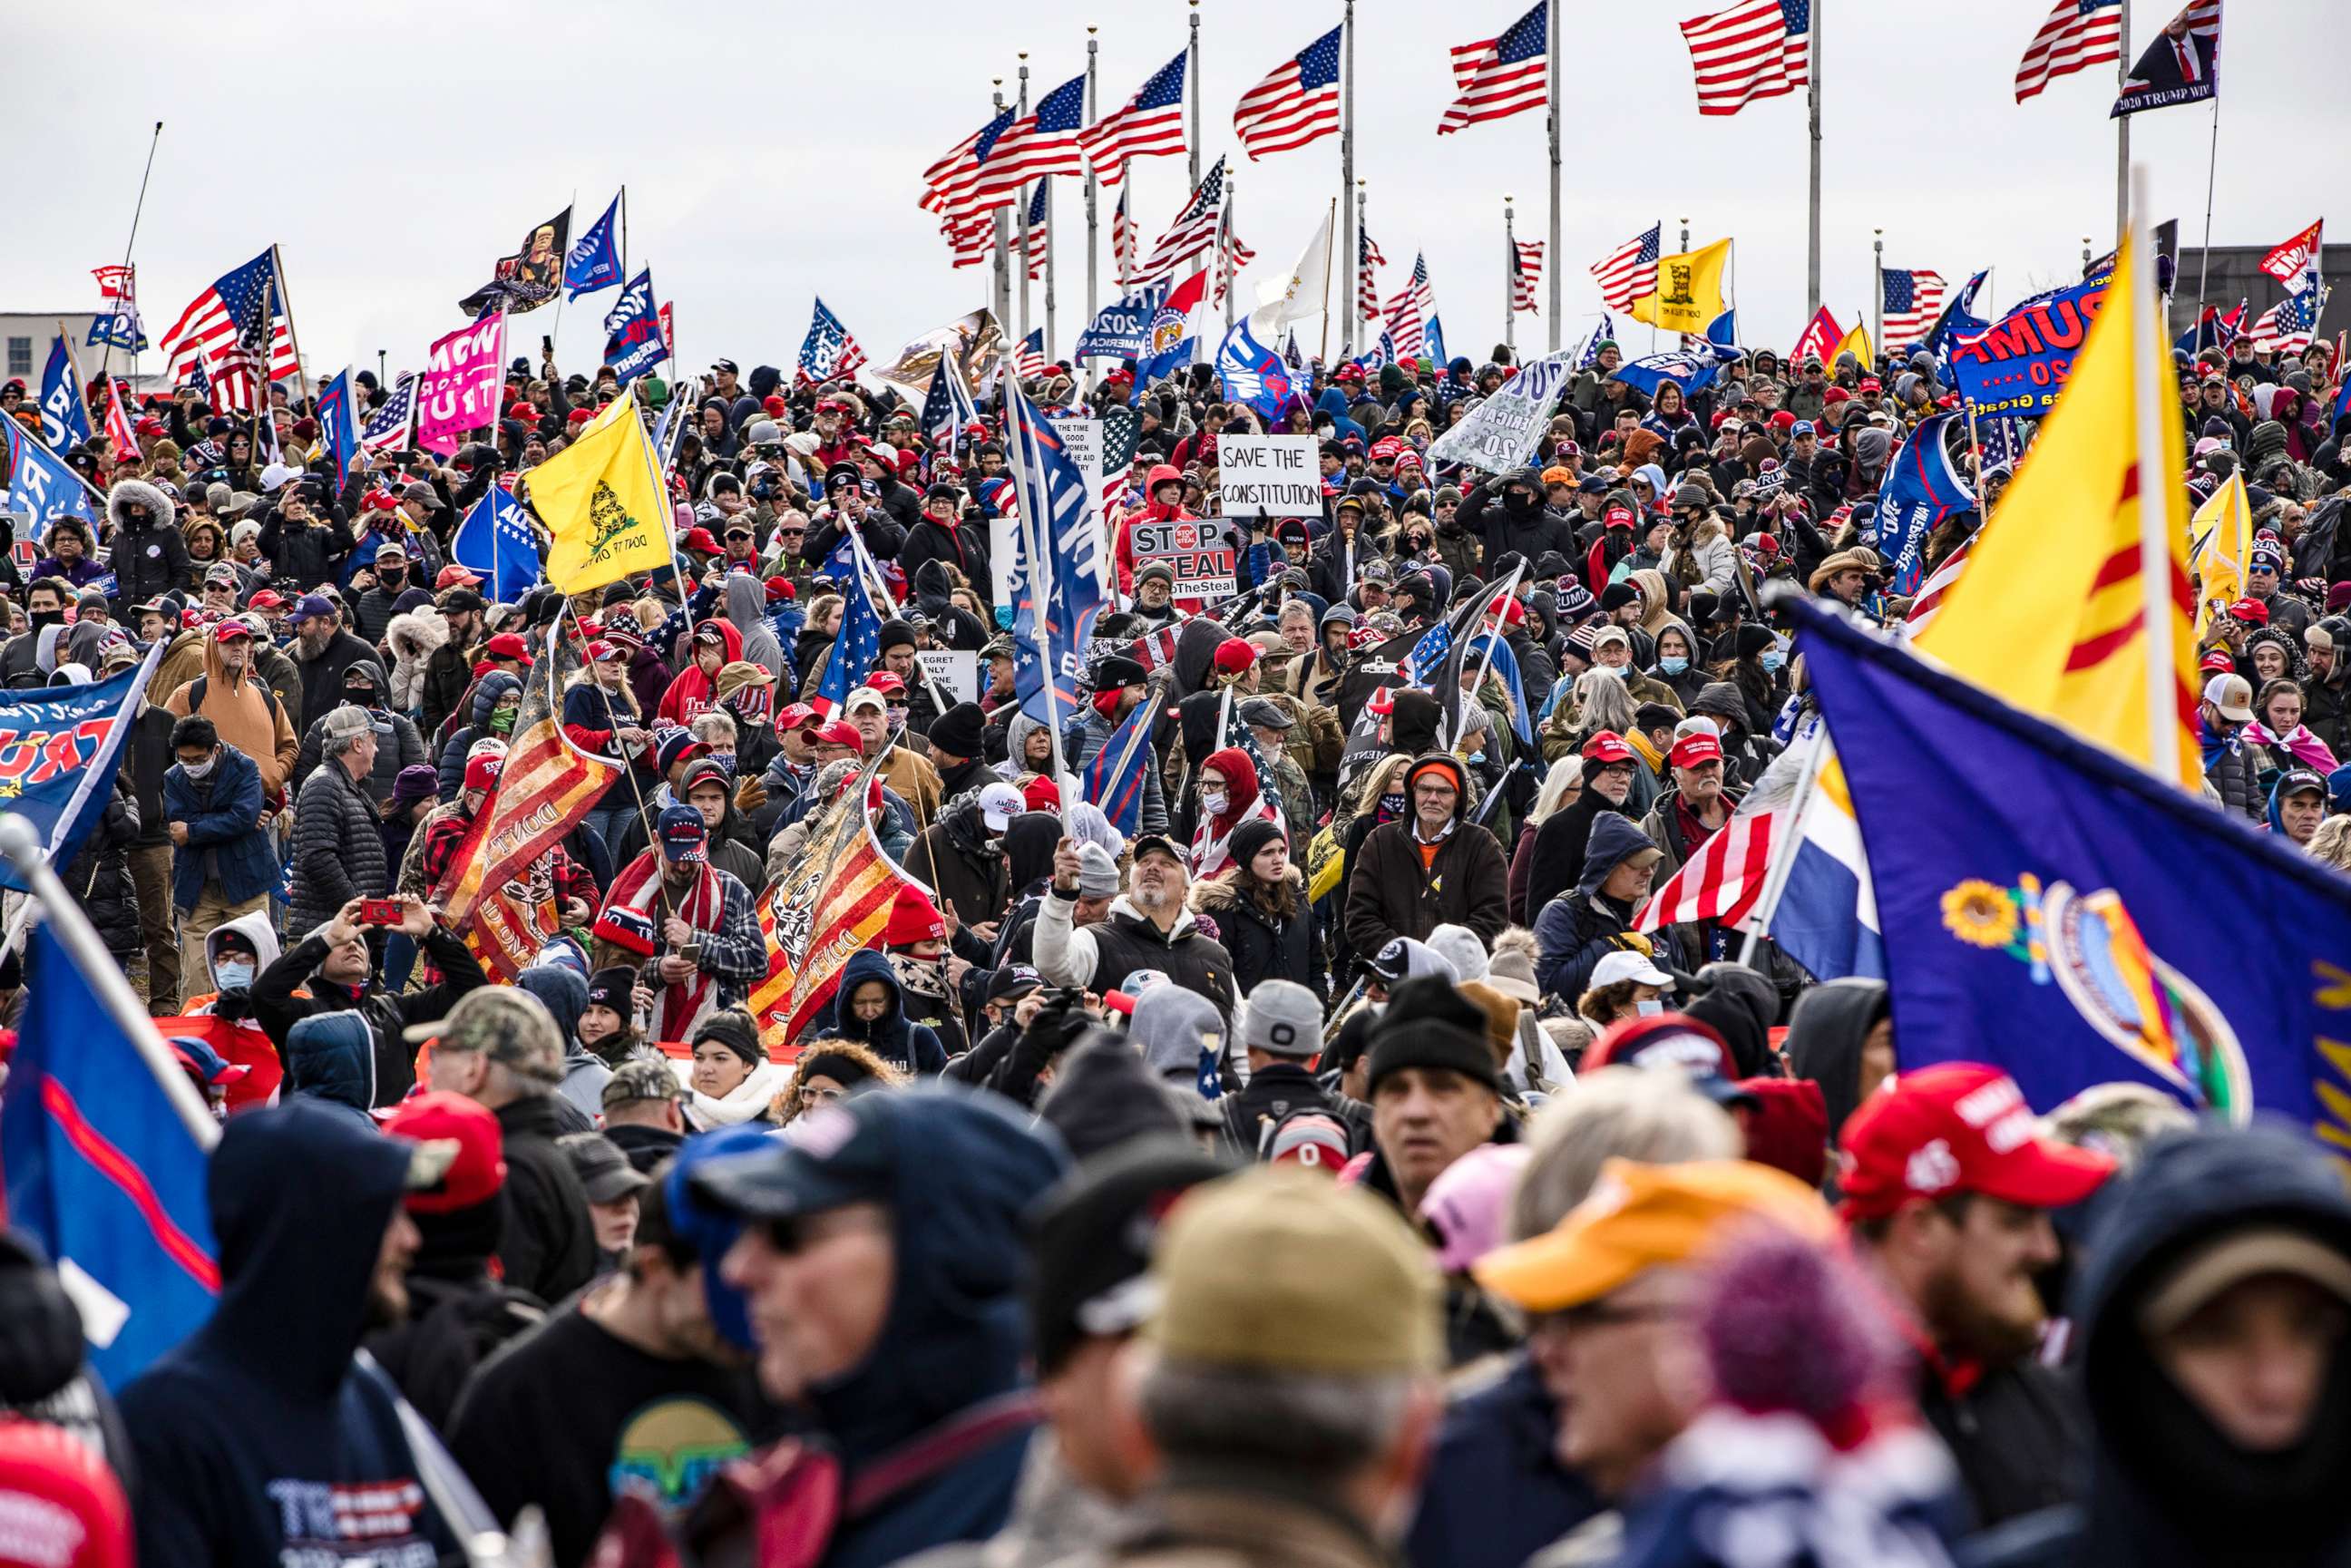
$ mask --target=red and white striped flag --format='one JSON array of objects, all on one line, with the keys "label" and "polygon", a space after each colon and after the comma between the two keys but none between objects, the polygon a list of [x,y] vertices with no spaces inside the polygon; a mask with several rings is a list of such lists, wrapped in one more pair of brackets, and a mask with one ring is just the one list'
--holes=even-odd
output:
[{"label": "red and white striped flag", "polygon": [[925,172],[926,190],[918,205],[957,221],[1017,202],[1019,191],[1032,180],[1056,174],[1082,175],[1087,162],[1076,133],[1082,121],[1084,78],[1081,75],[1045,96],[1033,112],[1017,118],[1009,108]]},{"label": "red and white striped flag", "polygon": [[1253,162],[1268,153],[1292,150],[1339,130],[1341,27],[1336,26],[1283,62],[1245,93],[1238,104],[1234,120],[1236,133]]},{"label": "red and white striped flag", "polygon": [[1705,841],[1645,904],[1635,916],[1635,929],[1646,934],[1667,925],[1709,921],[1727,927],[1743,917],[1760,900],[1768,878],[1772,845],[1781,816],[1776,810],[1760,808],[1750,811],[1744,801],[1727,822]]},{"label": "red and white striped flag", "polygon": [[1680,26],[1692,57],[1701,115],[1731,115],[1754,99],[1788,94],[1809,83],[1810,15],[1812,0],[1744,0],[1726,10],[1683,22]]},{"label": "red and white striped flag", "polygon": [[1217,260],[1212,270],[1215,275],[1212,305],[1221,307],[1225,296],[1228,277],[1234,277],[1255,259],[1257,253],[1239,237],[1228,217],[1220,231]]},{"label": "red and white striped flag", "polygon": [[1903,640],[1914,638],[1927,628],[1938,612],[1948,591],[1959,577],[1973,540],[1969,540],[1947,556],[1922,582],[1903,623]]},{"label": "red and white striped flag", "polygon": [[1130,158],[1183,154],[1187,151],[1184,122],[1186,71],[1188,53],[1181,53],[1147,80],[1126,105],[1077,133],[1079,141],[1102,188],[1117,186],[1123,177],[1125,161]]},{"label": "red and white striped flag", "polygon": [[1926,269],[1883,269],[1881,275],[1882,345],[1888,348],[1905,348],[1924,339],[1942,314],[1946,290],[1940,275]]},{"label": "red and white striped flag", "polygon": [[1029,279],[1035,282],[1043,277],[1050,250],[1050,222],[1049,181],[1038,181],[1029,203],[1026,256]]},{"label": "red and white striped flag", "polygon": [[217,279],[192,301],[161,340],[173,382],[183,382],[199,367],[208,379],[213,407],[223,413],[247,413],[266,402],[265,381],[298,373],[299,367],[275,271],[274,248]]},{"label": "red and white striped flag", "polygon": [[1390,302],[1385,325],[1399,357],[1417,358],[1426,351],[1426,321],[1436,312],[1433,293],[1424,256],[1417,255],[1408,284]]},{"label": "red and white striped flag", "polygon": [[1225,162],[1222,157],[1212,166],[1167,231],[1163,235],[1151,254],[1136,269],[1136,278],[1147,282],[1171,277],[1178,267],[1209,251],[1217,243],[1222,228],[1225,191]]},{"label": "red and white striped flag", "polygon": [[1450,134],[1473,124],[1546,107],[1548,99],[1548,0],[1541,0],[1500,36],[1454,47],[1449,54],[1458,96],[1447,108],[1437,133]]},{"label": "red and white striped flag", "polygon": [[1543,241],[1514,241],[1510,256],[1511,275],[1511,309],[1514,314],[1532,312],[1538,309],[1536,296],[1542,265]]},{"label": "red and white striped flag", "polygon": [[1365,321],[1374,321],[1380,319],[1376,284],[1376,270],[1385,265],[1385,258],[1367,231],[1358,229],[1358,318]]},{"label": "red and white striped flag", "polygon": [[2025,49],[2015,77],[2015,100],[2020,103],[2041,93],[2051,80],[2100,64],[2118,61],[2121,50],[2121,0],[2059,0]]},{"label": "red and white striped flag", "polygon": [[1635,300],[1656,292],[1656,274],[1661,245],[1661,221],[1589,267],[1612,311],[1629,311]]},{"label": "red and white striped flag", "polygon": [[1137,240],[1134,227],[1129,213],[1129,191],[1123,188],[1112,217],[1112,245],[1114,276],[1121,287],[1131,287],[1135,277]]},{"label": "red and white striped flag", "polygon": [[109,401],[106,416],[106,428],[119,461],[136,455],[138,451],[134,429],[129,419],[125,406],[128,395],[118,382],[113,395]]},{"label": "red and white striped flag", "polygon": [[950,246],[952,267],[961,268],[987,263],[992,247],[994,226],[992,213],[982,213],[967,219],[944,221],[941,232]]}]

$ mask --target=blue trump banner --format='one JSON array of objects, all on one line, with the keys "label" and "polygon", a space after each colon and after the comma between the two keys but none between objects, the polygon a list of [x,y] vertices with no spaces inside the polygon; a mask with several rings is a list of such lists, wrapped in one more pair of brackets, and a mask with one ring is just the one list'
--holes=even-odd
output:
[{"label": "blue trump banner", "polygon": [[78,474],[16,420],[0,421],[8,463],[7,511],[30,519],[29,539],[41,543],[53,521],[61,517],[78,517],[96,532],[99,521],[96,496]]},{"label": "blue trump banner", "polygon": [[1169,292],[1169,285],[1153,284],[1135,289],[1101,309],[1079,337],[1071,357],[1077,361],[1141,359],[1151,350],[1154,322]]},{"label": "blue trump banner", "polygon": [[1931,529],[1946,517],[1975,507],[1975,496],[1950,458],[1949,443],[1961,416],[1944,413],[1921,422],[1889,465],[1880,488],[1879,507],[1876,520],[1876,549],[1891,565],[1891,591],[1903,596],[1915,593],[1923,576],[1923,549]]},{"label": "blue trump banner", "polygon": [[[1987,1061],[2006,1069],[2042,1112],[2092,1084],[2120,1081],[2155,1086],[2193,1107],[2241,1122],[2257,1110],[2287,1117],[2336,1148],[2351,1148],[2351,879],[2249,824],[1805,601],[1797,604],[1801,646],[1842,764],[1870,867],[1903,1067],[1955,1060]],[[2216,940],[2221,911],[2259,912],[2260,940]]]},{"label": "blue trump banner", "polygon": [[506,490],[494,484],[465,517],[450,540],[450,559],[482,576],[490,601],[513,604],[541,580],[543,564],[536,536],[531,532],[522,506]]},{"label": "blue trump banner", "polygon": [[603,323],[608,336],[603,362],[614,370],[622,386],[653,371],[669,351],[661,332],[648,267],[631,281]]},{"label": "blue trump banner", "polygon": [[[50,865],[62,868],[71,862],[105,809],[133,717],[165,645],[160,639],[140,665],[100,683],[9,692],[0,703],[0,810],[22,817],[43,842]],[[30,891],[12,869],[0,862],[0,885],[21,892]]]},{"label": "blue trump banner", "polygon": [[68,340],[62,334],[56,337],[43,373],[39,409],[43,438],[51,449],[61,454],[89,440],[92,431],[86,397]]},{"label": "blue trump banner", "polygon": [[207,1320],[221,1286],[206,1196],[207,1151],[217,1133],[151,1025],[144,1041],[131,1037],[98,991],[122,979],[85,971],[52,925],[44,922],[28,938],[25,1016],[0,1109],[0,1148],[9,1222],[39,1241],[70,1285],[96,1372],[118,1389]]},{"label": "blue trump banner", "polygon": [[2052,410],[2104,301],[2108,280],[2104,277],[2024,301],[1983,332],[1957,340],[1949,350],[1949,365],[1958,392],[1978,414],[2038,418]]},{"label": "blue trump banner", "polygon": [[1722,361],[1710,350],[1703,354],[1677,350],[1649,356],[1620,365],[1612,377],[1653,396],[1658,385],[1670,381],[1687,393],[1710,386],[1719,375]]},{"label": "blue trump banner", "polygon": [[317,408],[320,444],[333,465],[337,486],[344,484],[358,450],[358,428],[350,371],[348,366],[319,392]]},{"label": "blue trump banner", "polygon": [[1006,442],[1019,502],[1017,602],[1014,628],[1016,688],[1024,714],[1040,723],[1054,723],[1044,698],[1049,670],[1059,716],[1075,714],[1093,623],[1103,607],[1100,532],[1088,479],[1069,453],[1064,436],[1008,379],[1004,387]]},{"label": "blue trump banner", "polygon": [[570,246],[564,263],[564,285],[569,291],[568,298],[575,300],[582,295],[619,286],[622,281],[622,266],[614,235],[621,199],[618,193],[604,214]]},{"label": "blue trump banner", "polygon": [[1247,403],[1270,428],[1294,397],[1292,372],[1280,352],[1259,337],[1250,319],[1242,319],[1227,334],[1218,350],[1216,362],[1221,393],[1227,400]]}]

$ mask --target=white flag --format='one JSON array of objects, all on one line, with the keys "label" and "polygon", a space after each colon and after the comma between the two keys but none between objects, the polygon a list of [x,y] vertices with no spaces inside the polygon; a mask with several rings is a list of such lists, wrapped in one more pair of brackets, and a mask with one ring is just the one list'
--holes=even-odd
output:
[{"label": "white flag", "polygon": [[1258,290],[1260,307],[1280,307],[1271,319],[1278,324],[1285,324],[1322,314],[1331,254],[1332,217],[1327,206],[1325,218],[1287,276],[1260,284]]}]

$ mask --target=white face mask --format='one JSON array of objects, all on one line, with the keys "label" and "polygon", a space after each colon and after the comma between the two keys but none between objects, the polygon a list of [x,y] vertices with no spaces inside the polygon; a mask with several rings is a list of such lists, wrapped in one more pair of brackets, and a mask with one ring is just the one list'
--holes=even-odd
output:
[{"label": "white face mask", "polygon": [[224,959],[214,966],[214,974],[217,988],[224,992],[250,988],[256,970],[253,962],[241,959]]},{"label": "white face mask", "polygon": [[1636,1001],[1636,1013],[1642,1016],[1654,1016],[1661,1014],[1666,1010],[1661,999],[1653,998]]},{"label": "white face mask", "polygon": [[216,754],[202,763],[193,765],[183,762],[180,766],[186,776],[193,780],[200,780],[207,777],[215,768],[217,761]]},{"label": "white face mask", "polygon": [[1223,813],[1227,808],[1228,798],[1224,792],[1207,792],[1201,796],[1201,807],[1211,815],[1218,815]]}]

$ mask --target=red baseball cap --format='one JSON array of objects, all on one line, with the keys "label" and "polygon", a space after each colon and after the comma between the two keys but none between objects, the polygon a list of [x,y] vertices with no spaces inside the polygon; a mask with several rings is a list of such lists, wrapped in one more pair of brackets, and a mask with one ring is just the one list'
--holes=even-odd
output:
[{"label": "red baseball cap", "polygon": [[795,703],[787,706],[777,714],[775,723],[778,733],[783,734],[820,727],[822,721],[812,707],[806,704]]},{"label": "red baseball cap", "polygon": [[796,600],[796,587],[789,579],[779,574],[767,578],[763,585],[768,603]]},{"label": "red baseball cap", "polygon": [[1882,383],[1878,379],[1872,377],[1861,379],[1858,384],[1860,392],[1866,392],[1882,391]]},{"label": "red baseball cap", "polygon": [[435,577],[434,587],[436,591],[455,586],[478,586],[484,580],[481,575],[460,564],[452,563],[442,568]]},{"label": "red baseball cap", "polygon": [[1692,768],[1708,761],[1720,762],[1723,758],[1723,752],[1719,739],[1711,734],[1696,731],[1675,741],[1669,754],[1671,765],[1681,768]]},{"label": "red baseball cap", "polygon": [[1582,755],[1587,762],[1604,766],[1633,761],[1635,753],[1617,733],[1604,730],[1592,737],[1582,748]]},{"label": "red baseball cap", "polygon": [[883,671],[870,675],[862,684],[870,689],[884,695],[904,692],[906,688],[904,681],[893,672]]},{"label": "red baseball cap", "polygon": [[213,629],[214,639],[217,643],[236,639],[250,639],[253,634],[251,629],[239,620],[231,618],[221,621]]},{"label": "red baseball cap", "polygon": [[[411,1191],[402,1201],[411,1213],[441,1214],[482,1204],[498,1193],[506,1175],[500,1125],[493,1113],[474,1100],[454,1092],[430,1092],[402,1100],[385,1122],[385,1134],[412,1140],[420,1145],[420,1159],[412,1161],[413,1175],[426,1175],[444,1159],[438,1180]],[[427,1152],[436,1156],[419,1173],[416,1167]]]},{"label": "red baseball cap", "polygon": [[1634,528],[1635,521],[1635,515],[1630,508],[1621,506],[1608,507],[1603,517],[1604,528]]},{"label": "red baseball cap", "polygon": [[490,638],[485,645],[485,656],[489,659],[512,659],[527,663],[530,661],[530,650],[528,643],[520,634],[514,632],[503,632]]},{"label": "red baseball cap", "polygon": [[2199,672],[2222,673],[2232,673],[2235,667],[2234,660],[2225,648],[2216,647],[2204,653],[2199,664]]},{"label": "red baseball cap", "polygon": [[715,556],[723,553],[721,546],[705,527],[697,526],[688,529],[677,541],[681,547],[697,553]]},{"label": "red baseball cap", "polygon": [[246,602],[249,609],[261,610],[283,608],[286,601],[273,591],[265,589],[255,593]]},{"label": "red baseball cap", "polygon": [[1259,656],[1257,648],[1245,639],[1228,637],[1217,645],[1213,655],[1213,664],[1217,671],[1228,674],[1239,674],[1247,671],[1257,664]]},{"label": "red baseball cap", "polygon": [[1909,1202],[1968,1191],[2031,1208],[2068,1207],[2089,1197],[2117,1167],[2109,1155],[2052,1142],[2042,1135],[2037,1119],[2014,1081],[1997,1067],[1953,1061],[1903,1073],[1865,1101],[1844,1125],[1840,1182],[1844,1197],[1840,1212],[1849,1220],[1885,1217]]},{"label": "red baseball cap", "polygon": [[2248,597],[2241,599],[2230,606],[2229,613],[2231,619],[2243,622],[2262,625],[2268,624],[2271,619],[2269,608],[2263,601]]},{"label": "red baseball cap", "polygon": [[486,753],[469,758],[465,765],[463,785],[464,789],[487,791],[493,788],[502,770],[503,756],[496,753]]},{"label": "red baseball cap", "polygon": [[586,643],[585,655],[590,662],[599,662],[625,656],[624,651],[607,641],[597,639]]},{"label": "red baseball cap", "polygon": [[841,746],[861,750],[863,743],[862,736],[855,727],[845,720],[835,720],[817,729],[815,737],[818,743]]}]

